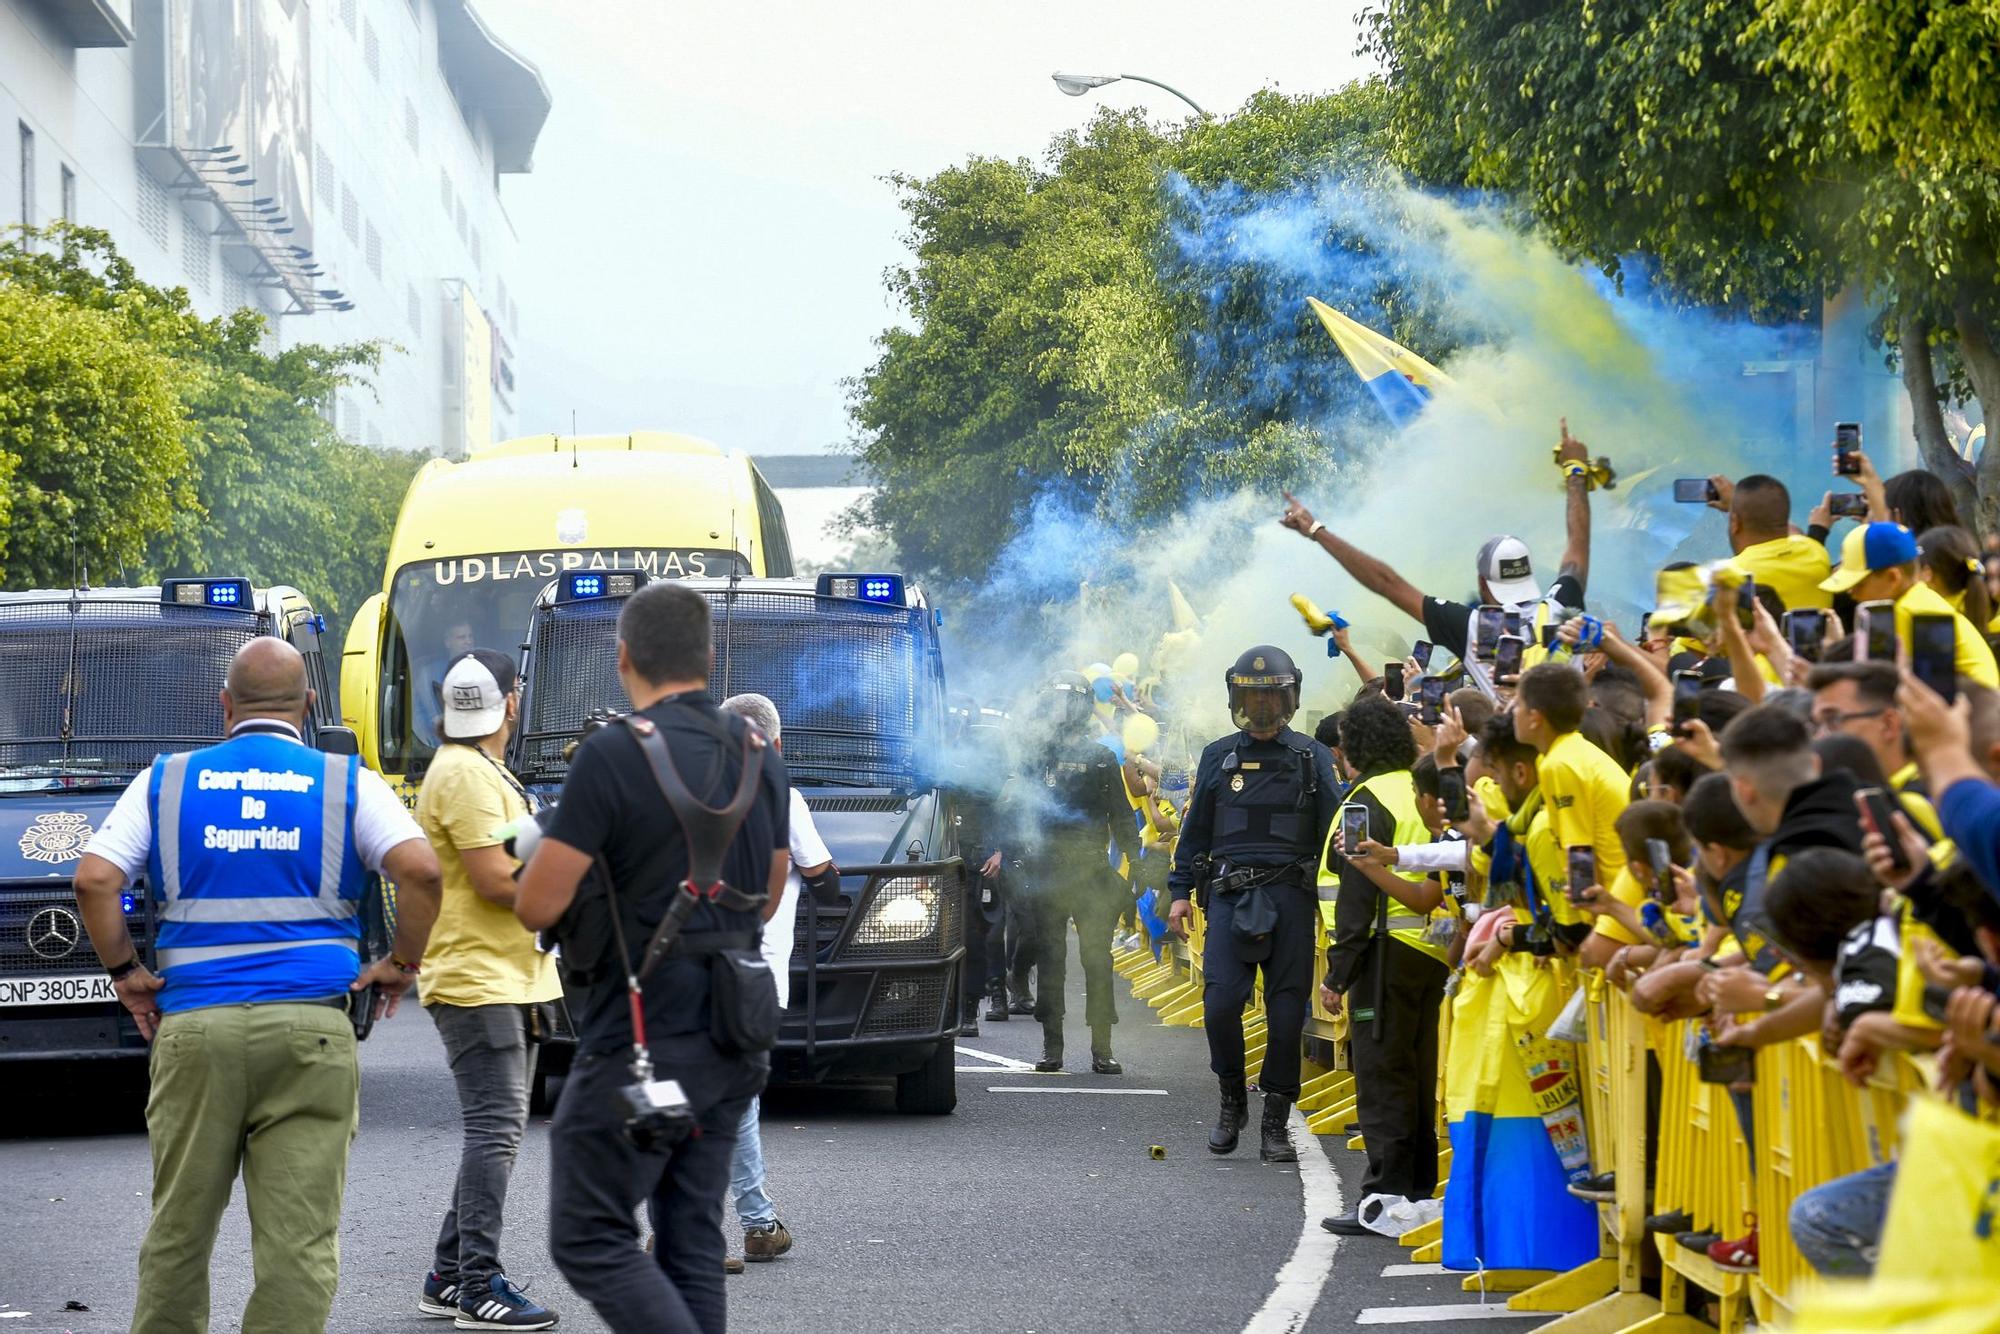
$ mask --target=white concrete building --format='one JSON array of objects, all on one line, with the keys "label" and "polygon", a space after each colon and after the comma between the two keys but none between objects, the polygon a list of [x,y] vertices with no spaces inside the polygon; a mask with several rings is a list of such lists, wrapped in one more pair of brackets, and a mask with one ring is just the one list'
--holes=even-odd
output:
[{"label": "white concrete building", "polygon": [[107,230],[147,281],[185,288],[207,316],[252,305],[272,316],[273,339],[284,345],[381,339],[387,346],[373,387],[344,391],[328,409],[339,432],[356,441],[455,455],[469,443],[513,435],[520,317],[509,282],[519,244],[499,193],[502,174],[527,171],[551,100],[536,68],[497,39],[466,0],[0,0],[0,224],[68,219]]}]

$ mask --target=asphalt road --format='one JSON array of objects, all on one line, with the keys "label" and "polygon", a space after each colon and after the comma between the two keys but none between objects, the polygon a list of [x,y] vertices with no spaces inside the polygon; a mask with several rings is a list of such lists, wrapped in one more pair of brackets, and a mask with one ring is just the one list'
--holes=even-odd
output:
[{"label": "asphalt road", "polygon": [[[1127,1074],[1042,1076],[1018,1068],[1039,1056],[1039,1026],[1019,1018],[960,1041],[959,1110],[948,1118],[899,1117],[886,1089],[777,1090],[767,1097],[763,1129],[772,1192],[798,1243],[791,1255],[729,1280],[732,1327],[744,1331],[1010,1331],[1243,1330],[1273,1300],[1258,1330],[1347,1331],[1365,1310],[1474,1305],[1455,1277],[1383,1272],[1409,1256],[1386,1238],[1310,1242],[1274,1302],[1274,1281],[1300,1245],[1305,1218],[1299,1169],[1261,1165],[1251,1139],[1227,1160],[1204,1151],[1215,1095],[1200,1031],[1162,1028],[1121,984],[1118,1046]],[[147,1219],[148,1155],[134,1088],[102,1071],[0,1069],[0,1334],[125,1331],[131,1318],[137,1250]],[[353,1152],[342,1230],[343,1275],[329,1331],[439,1331],[413,1309],[458,1154],[458,1109],[434,1028],[414,1007],[379,1027],[363,1049],[363,1126]],[[601,1331],[597,1317],[569,1291],[547,1256],[547,1123],[532,1122],[513,1183],[503,1254],[514,1277],[562,1314],[562,1329]],[[233,1330],[251,1288],[247,1221],[238,1192],[214,1250],[214,1329]],[[1325,1139],[1344,1200],[1354,1198],[1360,1157]],[[1072,996],[1071,1067],[1088,1070],[1081,994]],[[1454,1311],[1409,1323],[1432,1329],[1470,1326]],[[1504,1319],[1479,1324],[1528,1331],[1535,1320]]]}]

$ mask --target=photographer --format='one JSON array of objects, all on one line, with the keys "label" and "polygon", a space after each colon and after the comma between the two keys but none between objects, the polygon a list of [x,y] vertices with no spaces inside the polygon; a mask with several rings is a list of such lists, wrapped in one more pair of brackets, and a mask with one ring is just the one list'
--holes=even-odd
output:
[{"label": "photographer", "polygon": [[[726,1326],[721,1212],[738,1128],[768,1074],[768,1055],[731,1031],[761,1008],[765,1023],[774,1021],[775,994],[766,967],[759,995],[747,983],[726,1011],[716,993],[756,951],[761,925],[780,901],[789,865],[788,783],[781,758],[748,722],[721,714],[705,692],[712,659],[710,610],[703,597],[680,584],[650,583],[626,601],[618,620],[618,673],[636,714],[585,739],[577,752],[545,834],[523,869],[515,913],[532,929],[555,927],[583,1000],[577,1012],[579,1052],[551,1137],[551,1254],[566,1278],[614,1332],[720,1331]],[[664,741],[668,770],[690,778],[693,799],[713,809],[747,800],[747,809],[721,860],[720,883],[696,890],[682,932],[631,994],[625,972],[643,970],[656,928],[692,889],[691,835],[671,809],[646,747],[649,735]],[[642,1252],[635,1211],[644,1202],[657,1237],[655,1255]],[[635,1057],[635,1013],[642,1018],[648,1069]],[[753,798],[742,779],[760,765]]]}]

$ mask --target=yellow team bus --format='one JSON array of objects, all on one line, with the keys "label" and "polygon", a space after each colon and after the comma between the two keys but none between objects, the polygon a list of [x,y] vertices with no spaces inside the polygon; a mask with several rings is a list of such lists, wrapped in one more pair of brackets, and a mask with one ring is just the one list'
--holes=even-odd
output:
[{"label": "yellow team bus", "polygon": [[619,436],[521,438],[473,448],[463,461],[432,460],[417,473],[404,499],[387,557],[383,590],[360,606],[346,638],[341,669],[342,721],[357,733],[365,761],[396,783],[419,780],[435,748],[442,678],[449,663],[467,649],[479,645],[517,654],[539,592],[562,571],[640,569],[652,578],[790,576],[794,569],[783,509],[750,459],[697,438],[656,431]]}]

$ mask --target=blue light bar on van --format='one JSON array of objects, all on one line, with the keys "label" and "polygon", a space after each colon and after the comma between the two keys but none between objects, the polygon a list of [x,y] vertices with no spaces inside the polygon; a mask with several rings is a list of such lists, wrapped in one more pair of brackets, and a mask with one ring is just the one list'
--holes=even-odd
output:
[{"label": "blue light bar on van", "polygon": [[162,584],[161,599],[163,603],[184,606],[205,606],[249,610],[254,610],[252,587],[248,580],[237,578],[203,579],[194,578],[165,579]]},{"label": "blue light bar on van", "polygon": [[577,602],[630,596],[648,580],[645,572],[636,570],[575,570],[565,572],[558,580],[556,602]]},{"label": "blue light bar on van", "polygon": [[903,576],[895,574],[823,574],[818,577],[816,591],[819,596],[863,601],[891,606],[907,606],[906,587]]}]

